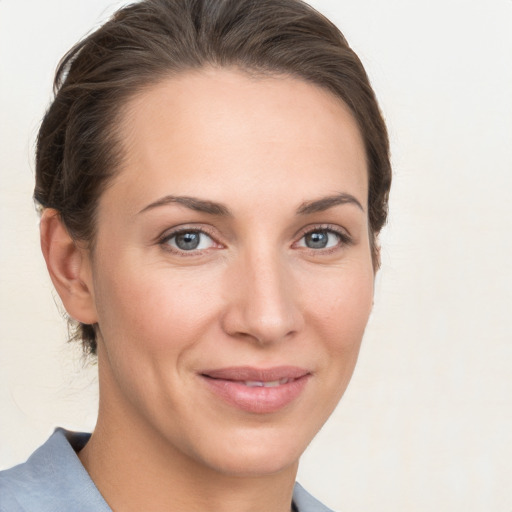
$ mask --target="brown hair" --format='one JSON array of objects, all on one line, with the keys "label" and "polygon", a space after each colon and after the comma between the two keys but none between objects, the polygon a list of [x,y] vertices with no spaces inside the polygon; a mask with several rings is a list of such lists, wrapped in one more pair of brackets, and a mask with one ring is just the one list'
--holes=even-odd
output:
[{"label": "brown hair", "polygon": [[[121,9],[106,23],[71,49],[59,64],[54,83],[54,100],[43,119],[37,142],[35,199],[42,207],[56,209],[73,239],[94,243],[95,213],[99,197],[121,162],[122,156],[116,130],[119,126],[123,105],[138,91],[178,72],[210,65],[224,67],[230,66],[265,74],[288,74],[316,84],[330,91],[348,105],[358,123],[366,148],[369,177],[368,213],[374,265],[378,266],[377,235],[386,221],[391,174],[387,132],[374,94],[363,66],[338,29],[327,19],[301,0],[144,0]],[[96,353],[96,334],[94,326],[77,323],[74,338],[82,340],[85,352]]]}]

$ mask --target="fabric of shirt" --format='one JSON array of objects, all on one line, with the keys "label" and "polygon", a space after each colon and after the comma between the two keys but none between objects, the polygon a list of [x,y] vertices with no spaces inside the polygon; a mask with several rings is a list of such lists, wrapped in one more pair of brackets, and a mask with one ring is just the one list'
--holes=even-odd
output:
[{"label": "fabric of shirt", "polygon": [[[34,452],[26,462],[0,473],[0,512],[112,512],[110,508],[96,487],[78,458],[77,454],[88,441],[90,434],[70,432],[59,428],[53,434],[41,447]],[[298,512],[332,512],[296,483],[293,494],[293,504]]]}]

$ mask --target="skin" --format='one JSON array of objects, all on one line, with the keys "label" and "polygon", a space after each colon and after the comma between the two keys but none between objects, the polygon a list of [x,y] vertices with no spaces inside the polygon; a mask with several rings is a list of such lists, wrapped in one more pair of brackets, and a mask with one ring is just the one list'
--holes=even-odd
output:
[{"label": "skin", "polygon": [[[113,510],[145,510],[288,511],[300,455],[334,409],[350,380],[372,304],[374,280],[367,217],[367,170],[364,146],[356,123],[345,104],[319,87],[288,77],[252,77],[238,70],[204,69],[169,78],[134,97],[124,110],[121,137],[125,153],[124,165],[99,201],[94,252],[71,240],[55,211],[45,211],[41,222],[42,245],[52,279],[70,315],[81,322],[98,324],[98,356],[100,396],[99,421],[89,443],[78,456]],[[243,365],[260,368],[291,365],[308,370],[308,379],[298,398],[271,413],[248,412],[226,402],[205,385],[202,370]],[[174,229],[204,230],[199,250],[179,250]],[[197,203],[169,200],[170,195],[217,203],[230,213],[197,211]],[[326,248],[311,247],[311,230],[328,240]],[[317,201],[342,194],[350,200]]]}]

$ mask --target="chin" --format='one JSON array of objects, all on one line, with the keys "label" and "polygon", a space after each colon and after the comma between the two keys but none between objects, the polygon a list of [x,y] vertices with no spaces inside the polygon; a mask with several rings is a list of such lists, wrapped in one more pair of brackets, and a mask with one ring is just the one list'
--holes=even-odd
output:
[{"label": "chin", "polygon": [[235,457],[223,458],[218,461],[214,460],[211,465],[212,469],[227,476],[231,476],[251,478],[263,477],[273,475],[292,470],[296,472],[300,454],[291,457],[283,456],[275,451],[260,450],[260,453],[253,457],[242,454]]},{"label": "chin", "polygon": [[201,458],[213,469],[225,475],[245,477],[259,477],[292,470],[296,471],[299,459],[310,440],[299,439],[296,433],[281,435],[273,435],[263,427],[256,432],[244,432],[240,435],[233,435],[226,439],[215,441],[211,439]]}]

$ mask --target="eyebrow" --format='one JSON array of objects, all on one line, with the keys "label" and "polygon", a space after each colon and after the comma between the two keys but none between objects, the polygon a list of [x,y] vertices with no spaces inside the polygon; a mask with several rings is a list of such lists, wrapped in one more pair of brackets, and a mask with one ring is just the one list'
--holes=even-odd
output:
[{"label": "eyebrow", "polygon": [[297,214],[304,215],[325,211],[337,205],[352,204],[358,207],[361,211],[365,211],[362,205],[353,195],[346,193],[340,193],[335,195],[324,197],[317,200],[309,201],[302,203],[297,210]]},{"label": "eyebrow", "polygon": [[175,203],[182,205],[192,210],[212,215],[223,216],[232,216],[230,210],[224,205],[215,202],[187,196],[178,196],[168,195],[148,205],[138,212],[139,214],[155,208]]},{"label": "eyebrow", "polygon": [[[188,196],[181,196],[167,195],[148,205],[138,212],[138,214],[160,207],[172,204],[180,204],[192,210],[217,216],[232,217],[231,211],[223,204],[211,201]],[[352,204],[356,206],[364,213],[364,209],[360,202],[352,195],[347,193],[340,193],[335,195],[325,197],[315,200],[302,203],[296,211],[298,215],[306,215],[325,211],[335,206],[346,204]]]}]

